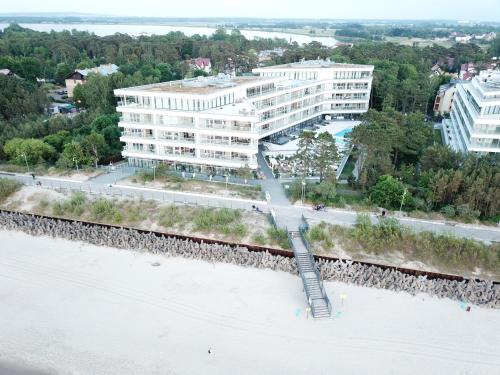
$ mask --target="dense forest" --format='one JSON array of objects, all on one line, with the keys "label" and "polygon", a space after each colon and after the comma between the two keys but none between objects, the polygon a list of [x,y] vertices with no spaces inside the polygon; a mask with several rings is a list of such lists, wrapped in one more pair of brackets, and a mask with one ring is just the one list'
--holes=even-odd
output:
[{"label": "dense forest", "polygon": [[500,32],[500,27],[491,25],[466,25],[468,24],[455,25],[435,23],[424,23],[408,25],[402,24],[388,24],[384,25],[376,24],[366,24],[354,23],[337,25],[335,35],[339,37],[356,38],[372,40],[381,40],[385,37],[395,37],[418,38],[428,39],[437,38],[448,38],[452,32],[464,34],[471,34],[480,35],[491,32]]},{"label": "dense forest", "polygon": [[[456,71],[464,61],[483,62],[500,53],[500,37],[496,39],[488,51],[473,44],[457,44],[450,48],[435,46],[421,48],[374,41],[360,43],[352,47],[329,48],[317,42],[301,45],[278,39],[247,40],[237,29],[229,33],[220,28],[213,35],[188,37],[178,32],[157,36],[135,38],[121,34],[103,37],[79,31],[51,32],[38,32],[11,25],[0,33],[0,68],[10,68],[16,76],[0,76],[0,160],[22,164],[27,154],[28,163],[56,165],[61,168],[107,162],[119,158],[121,148],[113,90],[122,87],[178,79],[189,73],[184,60],[195,57],[209,57],[216,72],[236,69],[238,74],[248,72],[257,65],[257,51],[285,46],[284,56],[274,56],[270,64],[288,63],[305,59],[329,58],[337,62],[373,64],[375,68],[370,110],[352,134],[352,141],[363,160],[358,187],[369,196],[378,197],[380,188],[408,189],[411,199],[405,207],[423,210],[444,210],[450,213],[480,217],[493,217],[500,212],[500,169],[498,157],[463,156],[439,145],[429,120],[436,91],[446,78],[429,78],[432,64],[453,61],[452,65],[442,65],[445,70]],[[37,83],[37,78],[52,79],[60,83],[73,69],[96,66],[103,63],[113,63],[119,66],[120,72],[106,77],[90,76],[87,83],[75,89],[75,100],[85,111],[72,118],[46,116],[44,109],[47,105],[46,84]]]},{"label": "dense forest", "polygon": [[389,209],[419,210],[424,212],[439,211],[451,218],[458,217],[468,221],[480,218],[491,218],[495,221],[500,220],[500,155],[488,155],[482,156],[458,153],[440,144],[440,140],[436,138],[432,125],[425,122],[422,114],[417,112],[404,115],[391,109],[380,111],[372,109],[364,117],[363,121],[359,126],[355,127],[350,135],[351,141],[354,145],[359,162],[360,173],[358,181],[351,180],[351,184],[358,186],[371,202]]}]

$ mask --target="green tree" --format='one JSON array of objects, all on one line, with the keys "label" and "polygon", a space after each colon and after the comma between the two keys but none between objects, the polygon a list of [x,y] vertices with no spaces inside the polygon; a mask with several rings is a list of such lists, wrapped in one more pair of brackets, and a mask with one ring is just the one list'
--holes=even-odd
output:
[{"label": "green tree", "polygon": [[46,94],[42,90],[30,83],[18,78],[0,75],[0,119],[11,121],[28,116],[42,114],[48,102]]},{"label": "green tree", "polygon": [[243,166],[245,167],[241,167],[237,169],[236,174],[239,177],[245,180],[245,182],[253,177],[253,173],[251,168],[247,165]]},{"label": "green tree", "polygon": [[304,178],[310,173],[314,164],[315,156],[314,143],[315,145],[315,136],[313,132],[307,131],[303,131],[299,137],[298,145],[298,149],[294,157],[300,162],[299,169],[301,173]]},{"label": "green tree", "polygon": [[59,63],[56,68],[54,77],[57,81],[62,83],[67,76],[73,71],[69,65],[65,63]]},{"label": "green tree", "polygon": [[82,145],[85,150],[87,155],[94,161],[96,169],[98,166],[98,162],[101,158],[105,156],[107,150],[107,146],[104,137],[100,134],[95,132],[91,132],[88,136],[86,136],[82,142]]},{"label": "green tree", "polygon": [[398,209],[403,201],[403,206],[409,204],[411,201],[411,195],[401,182],[389,175],[385,175],[380,177],[377,183],[370,191],[370,199],[378,205],[385,208]]},{"label": "green tree", "polygon": [[65,144],[64,149],[59,158],[57,162],[57,166],[64,168],[75,168],[77,163],[80,167],[81,166],[90,164],[92,161],[86,153],[84,148],[81,143],[76,141],[74,141]]},{"label": "green tree", "polygon": [[335,177],[334,166],[339,162],[339,156],[338,149],[335,142],[335,138],[328,132],[324,132],[317,135],[314,140],[313,144],[315,157],[314,156],[313,164],[316,170],[318,171],[321,183],[326,176],[334,179]]},{"label": "green tree", "polygon": [[62,152],[66,143],[70,142],[71,138],[71,135],[69,131],[63,130],[53,134],[48,135],[43,138],[44,142],[52,146],[58,153]]},{"label": "green tree", "polygon": [[5,154],[9,157],[10,160],[17,164],[24,165],[26,161],[31,165],[42,163],[50,160],[55,156],[55,152],[54,148],[41,140],[37,139],[27,139],[15,138],[6,142],[4,149]]},{"label": "green tree", "polygon": [[332,181],[323,181],[319,183],[314,185],[313,190],[314,195],[319,198],[321,202],[326,203],[332,201],[336,196],[337,195],[335,183]]},{"label": "green tree", "polygon": [[491,44],[489,51],[490,56],[495,57],[500,57],[500,33],[499,35],[498,32],[496,37]]}]

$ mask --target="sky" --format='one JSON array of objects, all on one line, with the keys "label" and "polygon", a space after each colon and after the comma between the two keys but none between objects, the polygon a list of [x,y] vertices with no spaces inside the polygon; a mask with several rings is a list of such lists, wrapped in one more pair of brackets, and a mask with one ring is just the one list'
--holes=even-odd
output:
[{"label": "sky", "polygon": [[248,17],[271,18],[300,18],[369,19],[438,19],[484,21],[500,21],[500,0],[476,0],[472,2],[468,0],[189,0],[185,1],[177,0],[86,0],[79,2],[63,0],[19,0],[2,2],[0,13],[18,13],[25,12],[29,13],[48,12],[72,12],[127,16],[182,17]]}]

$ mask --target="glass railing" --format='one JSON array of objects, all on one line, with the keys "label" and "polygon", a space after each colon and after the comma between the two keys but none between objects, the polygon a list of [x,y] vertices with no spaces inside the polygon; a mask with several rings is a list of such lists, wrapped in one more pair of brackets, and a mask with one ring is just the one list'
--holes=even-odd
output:
[{"label": "glass railing", "polygon": [[235,161],[248,163],[254,160],[251,159],[253,158],[236,157],[232,157],[212,156],[205,156],[201,155],[200,157],[204,159],[214,160],[227,161]]},{"label": "glass railing", "polygon": [[122,137],[138,138],[149,139],[154,139],[154,135],[139,134],[135,133],[122,133]]},{"label": "glass railing", "polygon": [[221,125],[212,125],[202,124],[197,128],[202,129],[209,129],[220,130],[233,131],[237,131],[250,132],[251,130],[251,126],[241,126]]},{"label": "glass railing", "polygon": [[131,147],[125,147],[124,146],[123,151],[127,152],[136,153],[146,154],[150,155],[152,154],[156,154],[156,150],[140,149],[135,149]]},{"label": "glass railing", "polygon": [[163,141],[177,142],[188,143],[194,143],[196,139],[192,138],[168,138],[159,136],[157,139]]},{"label": "glass railing", "polygon": [[154,125],[154,121],[151,119],[146,119],[142,118],[138,119],[133,119],[129,117],[121,116],[119,119],[120,122],[134,124],[143,124]]},{"label": "glass railing", "polygon": [[252,146],[251,142],[232,142],[226,141],[228,142],[212,141],[206,141],[202,140],[198,143],[200,144],[207,145],[226,146],[248,147]]}]

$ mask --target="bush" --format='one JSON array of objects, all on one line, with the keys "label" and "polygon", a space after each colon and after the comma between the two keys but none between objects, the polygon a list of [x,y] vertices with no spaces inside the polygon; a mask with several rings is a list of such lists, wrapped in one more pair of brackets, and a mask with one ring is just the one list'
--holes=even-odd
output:
[{"label": "bush", "polygon": [[142,221],[147,219],[147,216],[144,211],[142,207],[136,206],[126,206],[125,205],[124,210],[126,214],[126,219],[128,222],[135,223]]},{"label": "bush", "polygon": [[337,193],[336,192],[336,186],[334,182],[328,181],[326,180],[314,185],[313,191],[314,195],[314,201],[319,201],[326,204],[332,201],[336,198]]},{"label": "bush", "polygon": [[257,244],[262,246],[266,244],[266,238],[264,234],[262,233],[256,233],[252,238],[252,242],[256,243]]},{"label": "bush", "polygon": [[0,178],[0,202],[1,202],[5,201],[8,197],[20,189],[22,185],[19,181],[12,180],[5,178]]},{"label": "bush", "polygon": [[324,247],[327,248],[331,249],[334,245],[331,239],[331,236],[328,231],[326,227],[326,223],[322,222],[321,223],[312,227],[311,228],[308,233],[307,236],[311,243],[312,242],[322,242]]},{"label": "bush", "polygon": [[245,225],[241,223],[237,223],[232,230],[232,233],[236,236],[240,237],[240,238],[244,237],[247,233],[247,229]]},{"label": "bush", "polygon": [[320,224],[313,226],[310,230],[308,234],[310,240],[313,241],[323,241],[329,238],[329,236],[325,229],[325,223],[320,223]]},{"label": "bush", "polygon": [[60,202],[55,202],[53,205],[52,210],[54,215],[57,216],[62,216],[64,213],[64,208],[62,203]]},{"label": "bush", "polygon": [[376,237],[383,239],[390,240],[394,238],[400,237],[402,232],[403,228],[399,222],[396,218],[386,218],[380,221],[376,225],[372,227]]},{"label": "bush", "polygon": [[90,209],[92,218],[98,220],[109,220],[117,222],[122,222],[122,216],[116,207],[114,202],[103,198],[100,198],[91,204]]},{"label": "bush", "polygon": [[478,219],[480,215],[480,211],[471,209],[469,205],[467,204],[462,204],[457,207],[457,212],[459,217],[469,222],[474,221]]},{"label": "bush", "polygon": [[9,157],[10,160],[19,165],[24,165],[27,161],[32,167],[34,164],[43,163],[52,159],[53,159],[56,154],[55,149],[50,145],[38,139],[31,139],[13,138],[5,143],[4,150],[5,154]]},{"label": "bush", "polygon": [[180,215],[178,207],[174,205],[169,206],[161,209],[159,214],[158,221],[161,226],[168,228],[172,227],[182,221],[182,216]]},{"label": "bush", "polygon": [[77,216],[81,216],[85,210],[86,197],[83,193],[79,192],[76,192],[72,194],[71,198],[64,202],[63,207],[63,211],[66,211],[71,213]]},{"label": "bush", "polygon": [[478,241],[446,235],[424,232],[417,233],[402,225],[396,220],[392,218],[387,218],[374,225],[369,224],[365,215],[358,215],[356,228],[347,228],[339,226],[329,226],[329,232],[334,232],[336,237],[340,242],[343,249],[356,255],[358,252],[378,254],[404,253],[407,260],[422,262],[432,267],[437,267],[443,272],[449,272],[466,271],[470,274],[477,274],[477,269],[493,274],[497,279],[500,275],[500,244],[494,244],[488,245]]},{"label": "bush", "polygon": [[151,182],[154,180],[154,176],[153,172],[144,171],[140,171],[138,175],[137,179],[143,183],[150,182]]},{"label": "bush", "polygon": [[290,249],[290,244],[288,238],[286,230],[273,227],[267,229],[267,234],[270,239],[276,244],[282,248],[286,249]]},{"label": "bush", "polygon": [[358,229],[363,232],[368,232],[371,230],[372,224],[370,216],[367,214],[362,213],[358,213],[356,217],[356,221],[355,226]]},{"label": "bush", "polygon": [[412,200],[410,192],[406,190],[403,184],[390,175],[384,175],[379,178],[378,182],[374,185],[370,191],[370,197],[371,201],[380,206],[386,208],[399,209],[404,196],[403,207],[407,207],[412,204]]},{"label": "bush", "polygon": [[456,215],[456,210],[454,206],[452,205],[447,205],[442,208],[441,211],[445,216],[446,217],[450,219],[454,218]]},{"label": "bush", "polygon": [[201,230],[208,230],[214,228],[214,227],[219,229],[223,226],[226,226],[241,218],[241,212],[237,210],[233,210],[225,208],[219,209],[203,208],[199,212],[194,219],[195,228]]}]

